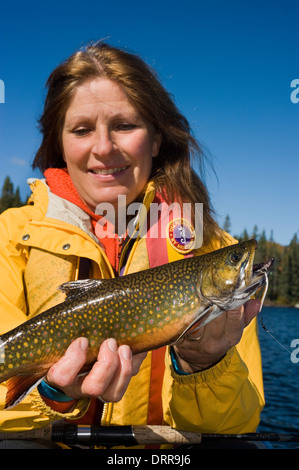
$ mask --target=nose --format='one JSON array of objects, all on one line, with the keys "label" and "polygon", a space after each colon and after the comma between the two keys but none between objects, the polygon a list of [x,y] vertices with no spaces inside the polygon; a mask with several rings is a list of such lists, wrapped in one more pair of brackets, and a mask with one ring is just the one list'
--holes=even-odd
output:
[{"label": "nose", "polygon": [[108,129],[107,128],[98,129],[94,136],[94,140],[92,148],[92,152],[95,156],[102,157],[109,156],[113,151],[115,146],[111,135]]}]

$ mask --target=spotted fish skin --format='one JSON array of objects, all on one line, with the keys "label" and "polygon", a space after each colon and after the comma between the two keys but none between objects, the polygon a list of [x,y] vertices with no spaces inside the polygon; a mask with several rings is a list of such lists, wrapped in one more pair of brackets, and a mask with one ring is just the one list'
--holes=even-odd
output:
[{"label": "spotted fish skin", "polygon": [[[63,355],[70,343],[78,337],[88,337],[89,347],[87,365],[91,366],[96,359],[100,345],[106,338],[114,337],[119,345],[128,344],[134,353],[151,350],[173,343],[197,321],[202,327],[203,322],[208,322],[223,312],[227,303],[228,309],[240,283],[240,275],[248,288],[252,280],[252,265],[256,245],[256,241],[248,241],[204,255],[173,262],[169,264],[109,280],[85,280],[66,283],[59,287],[67,296],[65,301],[36,316],[7,333],[1,336],[0,351],[2,358],[0,365],[0,383],[7,380],[8,389],[6,407],[12,406],[47,373],[48,369]],[[250,290],[242,300],[242,304],[253,294]],[[221,307],[217,306],[217,302],[221,302]]]},{"label": "spotted fish skin", "polygon": [[[19,373],[27,372],[32,359],[32,369],[38,364],[44,362],[46,358],[53,355],[56,360],[63,355],[69,344],[79,336],[88,337],[93,361],[97,355],[99,346],[107,337],[114,337],[119,344],[129,344],[134,354],[160,346],[179,335],[173,328],[177,323],[178,329],[184,314],[197,307],[200,301],[196,293],[196,277],[192,271],[192,263],[178,267],[183,268],[179,277],[176,263],[118,278],[107,280],[97,280],[75,281],[59,286],[68,296],[65,301],[34,317],[8,333],[1,336],[2,344],[5,348],[5,362],[0,365],[0,380],[4,379],[2,373],[10,377],[10,368]],[[167,335],[163,334],[163,327],[171,326]],[[188,320],[183,318],[184,326],[188,327]]]}]

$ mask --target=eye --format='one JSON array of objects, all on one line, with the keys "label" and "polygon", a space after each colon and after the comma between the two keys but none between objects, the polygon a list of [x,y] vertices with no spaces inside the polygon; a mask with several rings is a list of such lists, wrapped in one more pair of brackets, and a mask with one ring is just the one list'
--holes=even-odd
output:
[{"label": "eye", "polygon": [[117,130],[124,132],[132,131],[133,130],[138,126],[132,123],[126,122],[122,122],[124,123],[120,123],[116,126]]},{"label": "eye", "polygon": [[77,136],[81,137],[82,136],[88,135],[91,130],[92,129],[86,128],[88,127],[84,128],[83,127],[75,129],[71,132]]},{"label": "eye", "polygon": [[240,261],[242,257],[242,253],[238,252],[233,252],[229,254],[228,259],[230,263],[234,265],[236,264]]}]

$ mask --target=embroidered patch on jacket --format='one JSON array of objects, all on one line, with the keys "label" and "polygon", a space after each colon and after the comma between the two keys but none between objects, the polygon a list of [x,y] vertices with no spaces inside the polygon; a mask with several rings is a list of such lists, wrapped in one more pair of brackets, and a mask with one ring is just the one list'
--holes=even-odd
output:
[{"label": "embroidered patch on jacket", "polygon": [[179,252],[184,254],[188,253],[194,249],[195,245],[195,231],[193,227],[190,222],[184,219],[178,218],[173,220],[169,223],[167,227],[166,232],[167,237],[175,250]]}]

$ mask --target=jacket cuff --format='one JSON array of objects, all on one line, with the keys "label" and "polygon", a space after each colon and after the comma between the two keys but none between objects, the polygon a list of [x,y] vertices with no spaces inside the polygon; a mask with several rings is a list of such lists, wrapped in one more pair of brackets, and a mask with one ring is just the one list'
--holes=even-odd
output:
[{"label": "jacket cuff", "polygon": [[33,396],[33,400],[32,404],[34,408],[39,410],[42,414],[52,420],[62,420],[60,419],[76,420],[83,417],[86,413],[89,407],[91,400],[87,398],[75,400],[71,411],[63,411],[67,408],[69,409],[71,402],[56,402],[42,397],[39,393],[37,389],[32,392]]},{"label": "jacket cuff", "polygon": [[211,381],[217,380],[220,376],[228,370],[233,355],[236,347],[232,347],[222,359],[216,364],[210,368],[205,370],[193,373],[186,373],[179,370],[175,365],[172,360],[173,355],[171,352],[171,346],[168,346],[168,353],[166,356],[166,364],[170,369],[171,375],[176,382],[188,384],[196,384],[207,383]]},{"label": "jacket cuff", "polygon": [[47,399],[59,402],[70,402],[74,401],[74,399],[65,395],[62,391],[55,388],[50,385],[44,380],[37,387],[40,394]]},{"label": "jacket cuff", "polygon": [[190,375],[190,373],[180,370],[178,365],[176,356],[174,350],[172,346],[170,346],[170,354],[172,367],[175,373],[179,375]]}]

